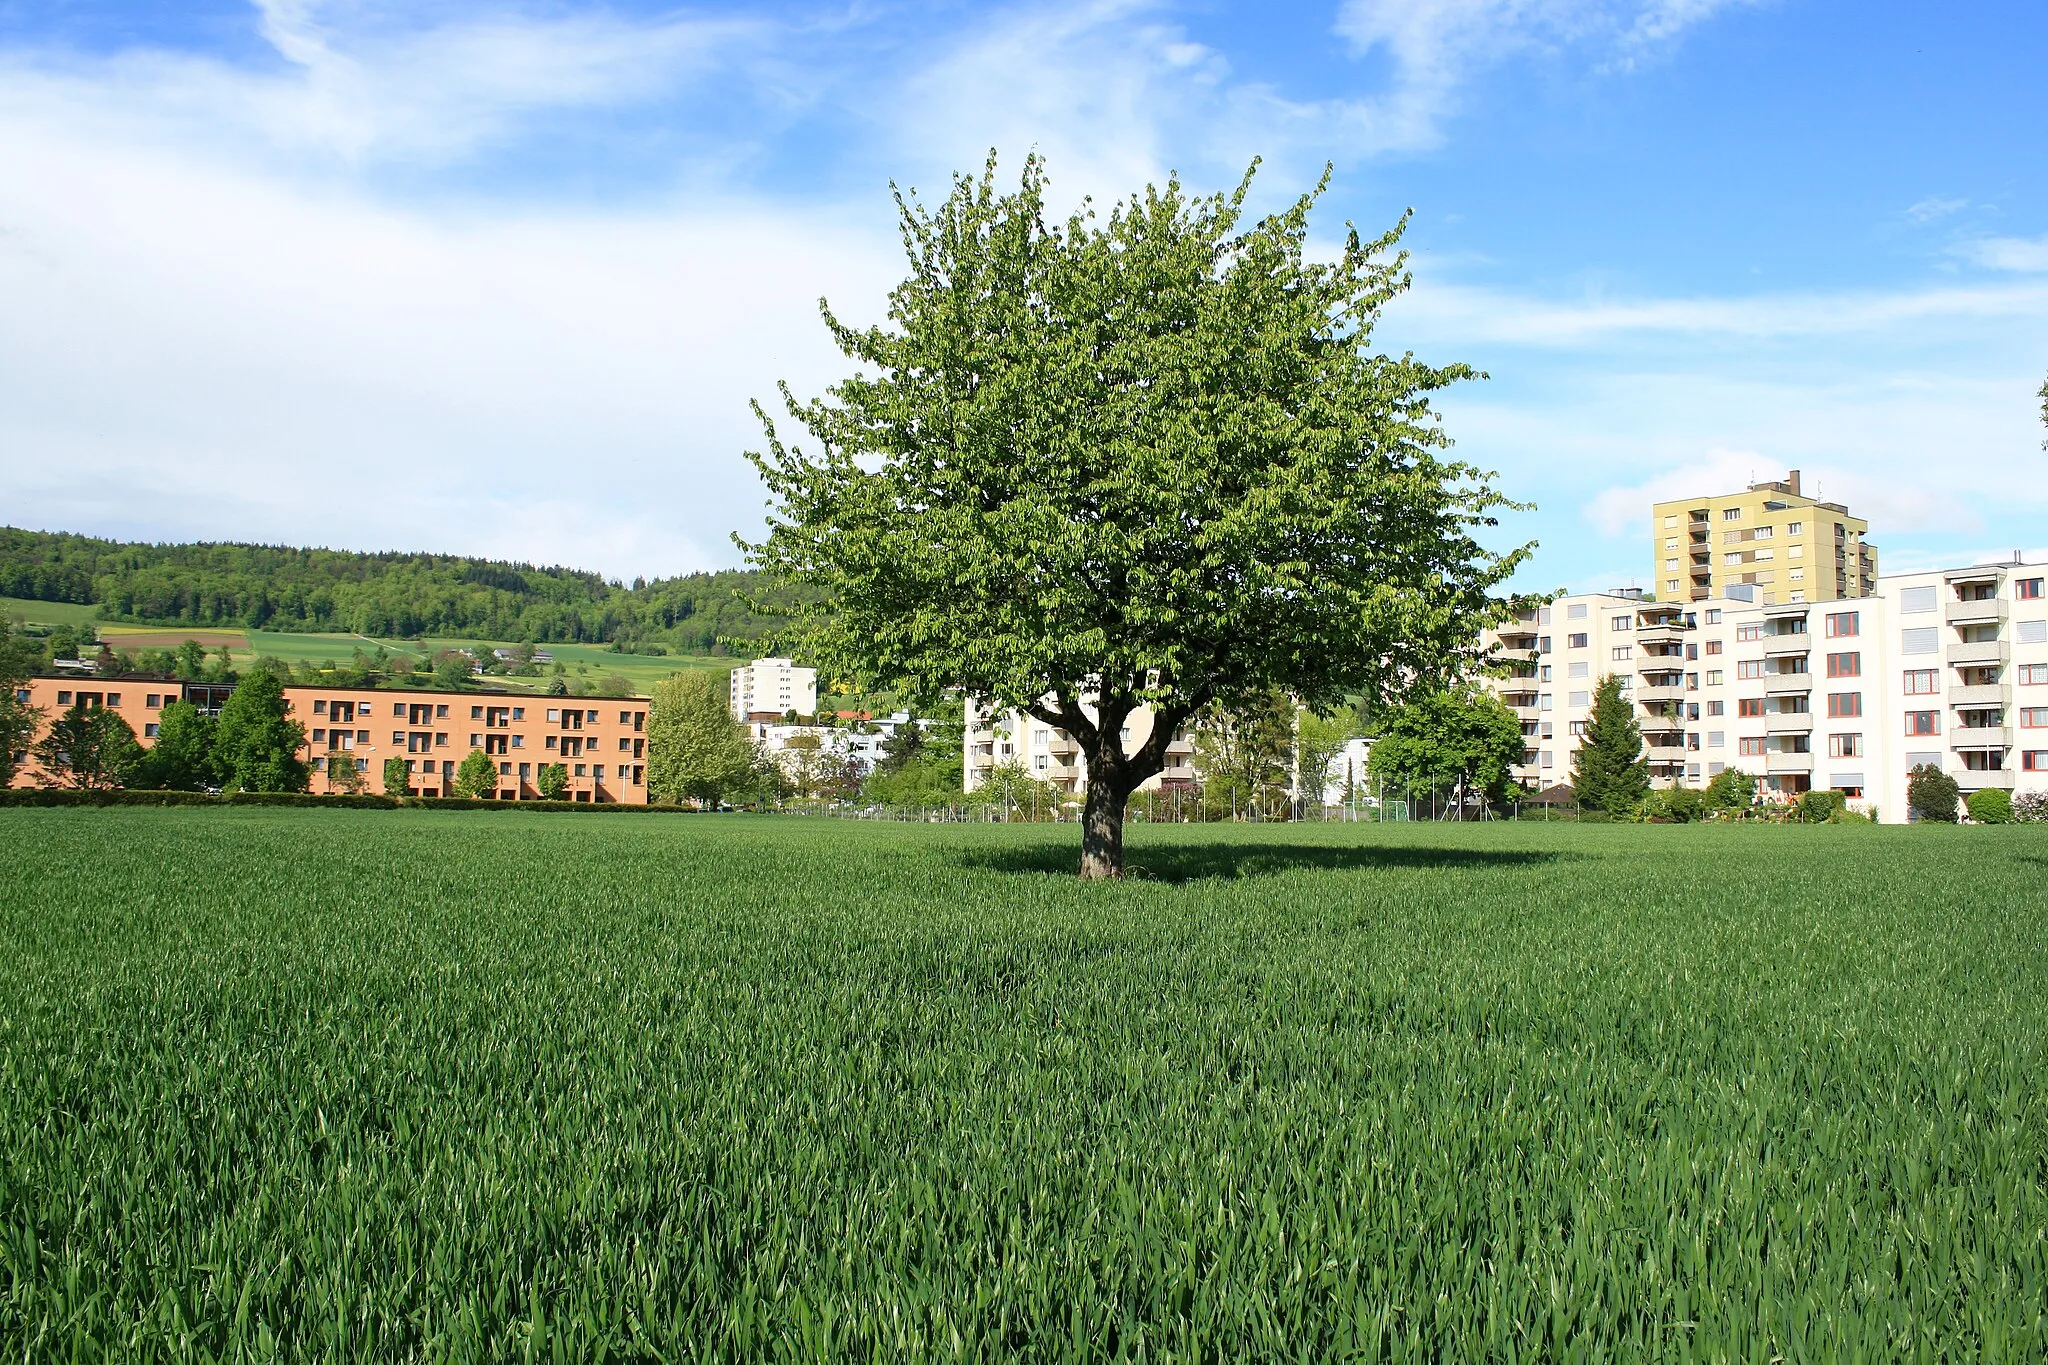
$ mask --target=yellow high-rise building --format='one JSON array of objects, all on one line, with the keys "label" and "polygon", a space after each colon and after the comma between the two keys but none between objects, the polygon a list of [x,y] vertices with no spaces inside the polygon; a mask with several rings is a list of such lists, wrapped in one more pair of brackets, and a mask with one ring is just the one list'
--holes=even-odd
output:
[{"label": "yellow high-rise building", "polygon": [[1874,596],[1878,572],[1877,548],[1865,540],[1869,523],[1850,514],[1844,505],[1804,497],[1796,468],[1782,481],[1755,482],[1744,492],[1657,502],[1653,510],[1653,581],[1662,602],[1688,602],[1723,596],[1730,585],[1753,585],[1764,604],[1825,601]]}]

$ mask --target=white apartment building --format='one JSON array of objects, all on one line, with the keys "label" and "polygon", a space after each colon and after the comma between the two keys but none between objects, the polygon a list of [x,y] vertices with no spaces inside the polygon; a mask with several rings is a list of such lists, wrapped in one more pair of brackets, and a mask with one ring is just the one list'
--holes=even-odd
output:
[{"label": "white apartment building", "polygon": [[1522,721],[1526,749],[1518,779],[1535,788],[1567,781],[1600,675],[1618,672],[1643,730],[1653,782],[1699,786],[1730,765],[1756,775],[1763,792],[1787,798],[1814,787],[1836,790],[1887,822],[1905,821],[1907,773],[1923,762],[1944,768],[1966,793],[1989,785],[2022,790],[2048,788],[2048,568],[2011,564],[1885,576],[1872,597],[1816,602],[1758,603],[1755,587],[1731,584],[1723,597],[1678,604],[1655,603],[1626,592],[1567,596],[1493,633],[1491,642],[1515,662],[1512,676],[1488,681]]},{"label": "white apartment building", "polygon": [[816,670],[797,666],[787,658],[761,658],[731,671],[731,705],[734,719],[744,722],[757,717],[765,719],[779,718],[790,712],[805,716],[814,715],[816,706]]},{"label": "white apartment building", "polygon": [[1488,642],[1516,661],[1512,675],[1489,683],[1521,721],[1525,747],[1524,763],[1514,774],[1524,785],[1539,788],[1569,781],[1574,751],[1590,717],[1594,691],[1601,677],[1611,672],[1620,675],[1625,697],[1637,697],[1637,622],[1646,607],[1659,621],[1667,613],[1644,601],[1637,591],[1568,596],[1529,613],[1491,634]]},{"label": "white apartment building", "polygon": [[[963,786],[968,793],[976,791],[993,767],[1019,762],[1034,777],[1073,795],[1086,792],[1087,764],[1078,742],[1063,731],[1017,709],[985,712],[970,698],[965,707]],[[1195,778],[1192,762],[1194,750],[1190,732],[1184,728],[1168,745],[1164,771],[1142,784],[1141,790],[1154,790],[1166,782],[1192,782]],[[1129,716],[1121,734],[1127,753],[1135,753],[1151,738],[1152,712],[1143,706]],[[1093,707],[1084,702],[1084,707],[1093,718]]]},{"label": "white apartment building", "polygon": [[912,724],[928,728],[928,721],[913,719],[909,712],[900,710],[889,716],[835,726],[785,724],[778,721],[754,721],[746,723],[750,736],[792,776],[802,759],[802,751],[789,748],[791,739],[813,737],[819,742],[814,752],[859,762],[863,773],[871,772],[883,756],[884,748],[901,727]]},{"label": "white apartment building", "polygon": [[1992,786],[2019,791],[2048,790],[2048,591],[2048,565],[2027,565],[2018,553],[2008,562],[1957,569],[1888,575],[1879,580],[1879,595],[1887,605],[1882,674],[1871,682],[1885,696],[1889,753],[1878,777],[1885,819],[1904,814],[1907,777],[1913,767],[1926,763],[1942,767],[1966,793]]}]

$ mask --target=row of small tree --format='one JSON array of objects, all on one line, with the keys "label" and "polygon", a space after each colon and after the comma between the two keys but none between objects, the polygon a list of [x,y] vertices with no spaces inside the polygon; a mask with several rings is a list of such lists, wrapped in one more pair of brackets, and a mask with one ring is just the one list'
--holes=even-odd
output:
[{"label": "row of small tree", "polygon": [[[300,755],[305,730],[286,714],[282,685],[272,674],[254,673],[241,680],[216,718],[184,700],[172,701],[158,713],[156,741],[146,751],[119,710],[78,702],[44,724],[43,711],[20,701],[9,686],[5,714],[0,721],[7,743],[0,755],[0,787],[13,782],[16,754],[26,752],[62,785],[86,789],[130,787],[179,790],[228,789],[263,792],[304,791],[309,768]],[[23,749],[24,741],[39,730],[43,732]]]}]

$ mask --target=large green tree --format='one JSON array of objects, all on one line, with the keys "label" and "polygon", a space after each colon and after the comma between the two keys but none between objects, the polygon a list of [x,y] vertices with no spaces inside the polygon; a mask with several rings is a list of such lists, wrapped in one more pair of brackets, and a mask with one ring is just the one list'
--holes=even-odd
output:
[{"label": "large green tree", "polygon": [[457,790],[475,799],[495,799],[499,787],[500,775],[497,761],[480,748],[473,748],[458,767],[456,775]]},{"label": "large green tree", "polygon": [[0,617],[0,790],[12,784],[17,768],[16,755],[28,752],[42,724],[43,711],[28,701],[26,682],[42,667],[42,649],[28,638],[14,634],[10,621]]},{"label": "large green tree", "polygon": [[1623,694],[1619,675],[1609,674],[1599,679],[1590,716],[1573,761],[1573,788],[1581,809],[1620,814],[1635,809],[1647,795],[1650,785],[1641,732],[1629,699]]},{"label": "large green tree", "polygon": [[127,722],[118,713],[103,707],[78,703],[64,711],[32,749],[37,762],[64,786],[86,789],[122,788],[140,765],[144,752]]},{"label": "large green tree", "polygon": [[[785,443],[764,411],[768,451],[752,456],[773,498],[770,526],[752,561],[821,598],[802,614],[799,647],[830,675],[931,698],[955,687],[985,703],[1018,706],[1077,739],[1089,768],[1080,871],[1091,878],[1121,873],[1124,804],[1139,784],[1162,770],[1170,736],[1206,708],[1255,705],[1279,687],[1314,708],[1456,674],[1504,604],[1492,594],[1528,550],[1490,551],[1474,535],[1504,503],[1479,469],[1450,460],[1429,396],[1474,371],[1374,352],[1370,333],[1383,307],[1408,285],[1397,229],[1370,241],[1351,231],[1332,260],[1305,252],[1315,191],[1268,219],[1245,221],[1250,175],[1233,193],[1191,199],[1175,180],[1116,205],[1102,221],[1085,209],[1061,223],[1047,217],[1044,166],[1030,157],[1015,192],[998,193],[993,154],[981,177],[959,177],[938,206],[897,199],[910,274],[890,295],[887,324],[856,329],[825,309],[825,324],[857,372],[809,403],[782,389],[787,413],[814,444]],[[1120,734],[1141,706],[1158,713],[1146,739],[1128,752]]]},{"label": "large green tree", "polygon": [[302,792],[308,788],[310,769],[299,753],[305,742],[305,728],[288,716],[282,681],[271,671],[258,670],[241,679],[223,707],[215,731],[216,762],[224,787],[259,792]]},{"label": "large green tree", "polygon": [[1195,767],[1200,780],[1203,806],[1213,817],[1274,813],[1283,802],[1292,779],[1294,706],[1284,694],[1275,692],[1239,707],[1211,707],[1194,733]]},{"label": "large green tree", "polygon": [[215,745],[215,721],[191,703],[181,700],[169,703],[159,712],[157,736],[141,768],[141,780],[154,789],[201,790],[214,784],[218,779]]},{"label": "large green tree", "polygon": [[708,806],[749,789],[753,773],[753,747],[744,726],[732,718],[726,674],[707,670],[692,670],[674,674],[655,685],[650,702],[647,729],[647,784],[650,800],[673,802],[690,800]]},{"label": "large green tree", "polygon": [[1489,692],[1466,684],[1420,694],[1384,712],[1369,757],[1370,770],[1389,786],[1412,794],[1427,791],[1448,797],[1477,793],[1494,802],[1504,798],[1513,781],[1512,768],[1524,761],[1524,739],[1517,716]]}]

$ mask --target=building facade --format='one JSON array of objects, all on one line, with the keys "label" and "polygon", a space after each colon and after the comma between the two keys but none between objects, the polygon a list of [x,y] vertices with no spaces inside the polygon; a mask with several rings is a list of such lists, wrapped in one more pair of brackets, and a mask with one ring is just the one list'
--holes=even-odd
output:
[{"label": "building facade", "polygon": [[1852,804],[1892,823],[1906,819],[1906,786],[1911,769],[1927,763],[1945,770],[1966,793],[1986,787],[2048,791],[2048,567],[2010,563],[1884,577],[1870,596],[1815,602],[1767,602],[1759,585],[1733,584],[1724,595],[1678,606],[1619,592],[1566,596],[1495,631],[1488,637],[1510,672],[1487,683],[1520,718],[1526,751],[1516,778],[1534,788],[1567,783],[1601,675],[1615,673],[1641,727],[1653,783],[1700,787],[1731,765],[1757,777],[1765,794],[1788,799],[1813,788],[1841,791]]},{"label": "building facade", "polygon": [[1966,793],[1992,786],[2017,791],[2048,790],[2048,592],[2048,566],[2026,564],[2018,553],[2007,563],[1887,576],[1879,590],[1886,607],[1882,641],[1882,674],[1871,682],[1884,696],[1890,754],[1879,775],[1884,805],[1903,812],[1908,773],[1921,763],[1942,767]]},{"label": "building facade", "polygon": [[[307,730],[301,756],[313,770],[310,791],[322,795],[348,789],[351,770],[366,791],[381,792],[384,760],[398,755],[406,760],[408,796],[454,796],[457,768],[474,748],[495,759],[500,775],[497,800],[539,800],[539,769],[560,762],[568,779],[563,799],[580,802],[646,804],[646,700],[634,697],[565,697],[291,686],[284,688],[287,714]],[[76,703],[120,712],[145,749],[155,744],[162,708],[183,699],[215,715],[233,689],[228,685],[139,678],[84,678],[67,676],[33,678],[19,690],[51,721]],[[27,758],[14,780],[17,786],[53,785],[56,779]]]},{"label": "building facade", "polygon": [[[1087,763],[1078,742],[1064,731],[1017,709],[986,712],[970,698],[965,705],[963,784],[967,793],[976,791],[995,767],[1020,764],[1032,778],[1050,784],[1065,794],[1080,795],[1087,787]],[[1140,790],[1155,790],[1167,782],[1194,782],[1192,731],[1185,728],[1173,736],[1166,750],[1164,770],[1142,784]],[[1150,740],[1153,712],[1142,706],[1130,715],[1121,735],[1127,753],[1135,753]],[[1083,707],[1093,719],[1095,709],[1084,701]]]},{"label": "building facade", "polygon": [[1667,602],[1699,602],[1723,596],[1730,587],[1753,587],[1764,605],[1869,597],[1877,591],[1878,550],[1866,540],[1868,525],[1841,504],[1819,501],[1802,494],[1800,471],[1792,469],[1785,480],[1757,483],[1738,493],[1654,503],[1652,521],[1654,595]]},{"label": "building facade", "polygon": [[816,708],[816,670],[797,666],[787,658],[763,658],[731,671],[731,705],[734,719],[744,722],[753,721],[774,722],[791,713],[806,717],[814,716]]}]

